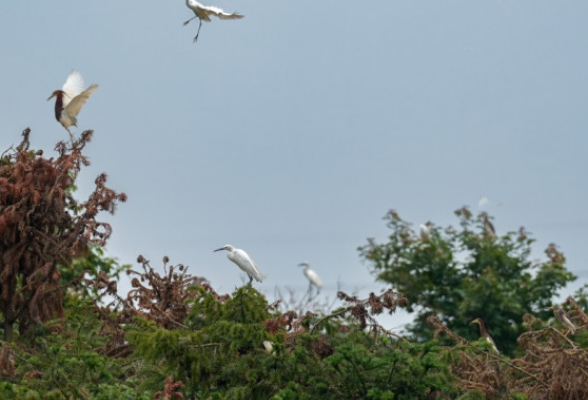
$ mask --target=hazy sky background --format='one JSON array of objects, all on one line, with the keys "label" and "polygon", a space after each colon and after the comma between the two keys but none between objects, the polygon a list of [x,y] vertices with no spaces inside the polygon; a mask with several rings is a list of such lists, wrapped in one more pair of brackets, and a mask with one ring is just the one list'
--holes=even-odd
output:
[{"label": "hazy sky background", "polygon": [[[45,100],[56,89],[60,89],[72,68],[81,72],[87,84],[99,83],[100,87],[79,115],[79,131],[94,128],[95,135],[86,152],[92,163],[79,177],[80,197],[86,197],[100,171],[109,174],[109,186],[130,196],[110,221],[115,229],[107,249],[110,255],[132,265],[141,253],[160,269],[162,256],[190,266],[192,274],[207,277],[220,292],[229,292],[242,283],[244,275],[215,249],[228,243],[248,251],[268,278],[256,287],[272,297],[276,286],[305,291],[307,284],[298,263],[307,259],[326,284],[325,296],[333,297],[337,286],[364,294],[381,289],[356,251],[370,236],[384,242],[388,231],[382,218],[391,207],[416,225],[429,220],[439,225],[458,224],[452,211],[468,204],[476,213],[480,195],[490,199],[485,208],[493,217],[499,235],[524,225],[538,239],[533,257],[543,258],[543,249],[551,242],[557,243],[568,259],[568,268],[581,278],[562,293],[565,297],[586,282],[587,197],[588,59],[586,50],[588,2],[533,0],[442,1],[392,0],[366,2],[218,0],[214,5],[246,15],[243,20],[203,23],[198,43],[192,44],[198,20],[183,28],[182,22],[194,15],[181,0],[137,1],[0,1],[0,150],[19,142],[22,129],[32,128],[31,147],[52,156],[55,143],[69,137],[54,117],[54,102]],[[387,324],[395,326],[408,319],[401,315]]]}]

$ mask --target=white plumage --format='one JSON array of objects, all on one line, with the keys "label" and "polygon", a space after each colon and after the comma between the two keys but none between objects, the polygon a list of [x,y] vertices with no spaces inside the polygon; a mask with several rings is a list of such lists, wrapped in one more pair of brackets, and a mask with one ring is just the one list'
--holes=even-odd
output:
[{"label": "white plumage", "polygon": [[304,274],[309,281],[311,285],[314,285],[318,290],[319,292],[322,288],[322,283],[320,279],[320,278],[316,272],[309,268],[309,264],[308,262],[304,262],[299,264],[299,266],[303,266],[304,268]]},{"label": "white plumage", "polygon": [[77,116],[89,98],[98,88],[98,84],[93,84],[84,91],[84,82],[80,73],[73,69],[68,76],[61,90],[54,91],[48,100],[56,96],[55,113],[56,118],[68,132],[73,140],[73,136],[68,128],[71,126],[77,126]]},{"label": "white plumage", "polygon": [[239,19],[245,17],[235,12],[231,14],[223,11],[223,10],[217,7],[213,6],[205,6],[195,0],[186,0],[186,6],[194,12],[195,16],[188,20],[183,23],[186,25],[195,18],[199,18],[199,25],[197,33],[193,41],[196,42],[198,38],[201,25],[203,20],[208,22],[211,21],[210,17],[215,16],[221,19]]},{"label": "white plumage", "polygon": [[231,245],[226,245],[213,251],[227,250],[228,252],[227,257],[249,276],[250,284],[254,278],[256,280],[261,283],[265,278],[255,263],[251,258],[244,250],[235,248]]},{"label": "white plumage", "polygon": [[425,242],[429,241],[430,237],[430,231],[429,227],[425,224],[421,224],[420,226],[420,230],[421,240]]}]

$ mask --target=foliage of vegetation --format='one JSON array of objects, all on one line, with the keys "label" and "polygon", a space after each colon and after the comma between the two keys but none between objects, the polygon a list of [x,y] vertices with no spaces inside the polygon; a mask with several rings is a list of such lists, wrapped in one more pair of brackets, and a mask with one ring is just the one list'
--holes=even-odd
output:
[{"label": "foliage of vegetation", "polygon": [[125,194],[118,194],[104,185],[107,177],[103,174],[96,179],[96,187],[86,202],[78,203],[70,193],[82,165],[88,165],[88,159],[80,153],[91,137],[91,131],[85,132],[70,152],[62,141],[57,146],[58,157],[54,159],[42,158],[42,152],[28,151],[30,130],[24,130],[22,143],[15,149],[10,149],[3,153],[0,162],[0,238],[0,272],[0,309],[3,315],[5,340],[11,340],[13,336],[13,324],[18,323],[21,334],[53,318],[63,316],[61,274],[58,265],[70,266],[74,257],[83,255],[91,244],[105,244],[111,232],[110,224],[96,221],[97,214],[101,211],[114,212],[117,203],[126,199]]},{"label": "foliage of vegetation", "polygon": [[522,316],[530,312],[547,319],[550,313],[544,309],[551,305],[557,291],[576,278],[564,268],[565,258],[552,243],[545,251],[548,259],[544,262],[534,263],[530,261],[531,245],[534,241],[524,229],[498,236],[486,228],[487,215],[483,212],[475,218],[466,207],[456,211],[461,227],[458,231],[451,227],[443,229],[430,223],[424,233],[418,233],[394,211],[389,212],[386,219],[391,232],[388,243],[376,244],[372,241],[361,249],[362,256],[369,261],[379,280],[389,283],[405,295],[409,301],[408,312],[416,311],[417,316],[409,331],[419,340],[429,340],[433,335],[426,320],[433,314],[460,336],[473,340],[479,336],[477,326],[472,326],[471,321],[479,317],[484,320],[499,350],[504,353],[512,355],[517,345],[517,339],[525,330]]},{"label": "foliage of vegetation", "polygon": [[[341,292],[337,295],[343,305],[329,313],[305,310],[306,301],[293,304],[268,303],[264,296],[248,284],[229,294],[220,294],[203,278],[191,276],[184,265],[171,265],[166,256],[160,274],[140,255],[137,269],[119,265],[94,244],[104,245],[111,228],[94,220],[99,210],[114,211],[114,205],[125,198],[104,186],[104,177],[97,179],[97,188],[86,203],[77,203],[71,196],[80,166],[86,162],[80,151],[90,137],[87,132],[70,150],[60,143],[57,159],[44,160],[40,154],[28,151],[28,132],[18,149],[4,153],[0,162],[0,279],[2,294],[0,309],[6,341],[0,341],[0,398],[40,400],[255,399],[585,399],[588,392],[587,370],[586,295],[568,299],[569,316],[578,328],[573,334],[563,324],[545,322],[551,316],[539,308],[550,305],[553,293],[573,277],[563,268],[564,258],[553,246],[548,249],[549,261],[536,266],[536,274],[529,273],[528,251],[531,241],[522,234],[491,238],[476,234],[484,216],[475,219],[462,208],[462,232],[432,227],[429,240],[419,239],[397,215],[390,215],[394,233],[389,244],[364,248],[364,256],[374,262],[380,278],[402,285],[407,295],[390,289],[363,299]],[[435,312],[412,328],[419,339],[408,339],[386,329],[377,322],[378,315],[417,305]],[[494,353],[472,333],[468,320],[480,314],[487,318],[503,350],[513,334],[518,336],[518,359]],[[515,322],[514,333],[500,335],[499,322],[482,313],[499,308]],[[117,278],[124,271],[132,278],[132,290],[124,296],[117,292]],[[469,262],[454,262],[457,252],[470,251]],[[497,296],[496,305],[479,305]],[[7,336],[13,323],[22,328]],[[504,282],[504,273],[518,283]]]}]

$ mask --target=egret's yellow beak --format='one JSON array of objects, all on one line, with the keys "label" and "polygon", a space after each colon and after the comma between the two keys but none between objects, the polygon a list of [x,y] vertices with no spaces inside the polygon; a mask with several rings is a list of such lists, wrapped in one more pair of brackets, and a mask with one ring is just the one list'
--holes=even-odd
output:
[{"label": "egret's yellow beak", "polygon": [[56,91],[55,93],[54,91],[49,98],[48,97],[47,101],[51,99],[57,95]]}]

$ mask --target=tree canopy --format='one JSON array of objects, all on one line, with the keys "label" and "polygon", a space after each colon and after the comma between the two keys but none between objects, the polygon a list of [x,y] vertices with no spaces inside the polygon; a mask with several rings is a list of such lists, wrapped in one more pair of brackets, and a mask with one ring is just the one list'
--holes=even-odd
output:
[{"label": "tree canopy", "polygon": [[434,315],[455,332],[471,340],[479,336],[478,327],[471,324],[474,319],[482,318],[500,350],[511,355],[515,349],[517,337],[524,332],[523,317],[526,313],[535,313],[547,319],[549,312],[544,309],[551,305],[557,291],[576,278],[565,267],[565,258],[553,243],[545,251],[547,260],[535,263],[530,260],[531,246],[534,241],[524,228],[497,236],[489,225],[489,216],[483,212],[475,217],[466,206],[454,212],[459,219],[459,228],[448,227],[444,228],[429,223],[418,233],[394,211],[389,212],[385,218],[391,231],[387,243],[376,244],[372,241],[360,249],[362,257],[368,261],[378,280],[389,283],[397,290],[405,295],[409,302],[407,310],[416,313],[415,322],[407,329],[421,341],[433,337],[427,322],[428,317]]}]

